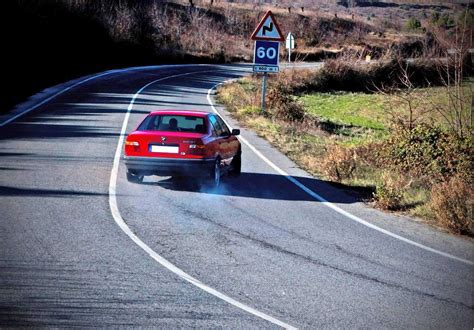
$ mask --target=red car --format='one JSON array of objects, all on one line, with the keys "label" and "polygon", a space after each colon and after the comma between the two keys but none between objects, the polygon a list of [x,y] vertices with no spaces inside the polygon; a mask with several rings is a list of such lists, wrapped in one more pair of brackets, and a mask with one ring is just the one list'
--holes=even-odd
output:
[{"label": "red car", "polygon": [[124,159],[127,170],[127,181],[138,183],[142,181],[144,176],[151,175],[181,177],[190,177],[209,180],[215,187],[219,185],[221,175],[226,172],[235,175],[239,175],[241,171],[241,145],[236,136],[240,134],[240,130],[236,129],[230,130],[219,116],[211,113],[194,111],[156,111],[150,113],[139,125],[136,130],[127,136],[125,144]]}]

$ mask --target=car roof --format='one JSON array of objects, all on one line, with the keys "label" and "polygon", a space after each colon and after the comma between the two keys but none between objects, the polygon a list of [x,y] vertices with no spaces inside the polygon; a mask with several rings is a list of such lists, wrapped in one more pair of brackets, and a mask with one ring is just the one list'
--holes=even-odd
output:
[{"label": "car roof", "polygon": [[149,114],[152,115],[173,115],[190,116],[203,117],[207,116],[210,112],[200,111],[178,110],[160,110],[158,111],[154,111]]}]

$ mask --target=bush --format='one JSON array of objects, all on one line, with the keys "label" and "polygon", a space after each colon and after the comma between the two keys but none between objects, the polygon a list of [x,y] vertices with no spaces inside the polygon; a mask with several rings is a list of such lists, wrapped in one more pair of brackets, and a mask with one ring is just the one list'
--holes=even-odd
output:
[{"label": "bush", "polygon": [[[343,44],[349,41],[349,43],[355,40],[359,40],[361,34],[365,36],[368,32],[373,31],[374,27],[362,22],[356,22],[354,21],[336,17],[328,18],[320,16],[310,19],[299,16],[294,23],[286,27],[296,33],[296,35],[301,35],[301,41],[310,47],[321,46],[327,44],[331,45],[338,44]],[[293,31],[297,26],[300,31]]]},{"label": "bush", "polygon": [[382,209],[389,210],[395,210],[400,209],[403,197],[402,193],[403,187],[403,177],[400,175],[396,175],[388,173],[384,173],[382,176],[382,181],[377,185],[376,190],[374,194],[374,199],[376,206]]},{"label": "bush", "polygon": [[268,97],[269,101],[269,105],[272,111],[272,114],[275,118],[291,122],[302,122],[305,118],[305,111],[303,105],[296,100],[292,94],[292,91],[288,84],[282,81],[277,81],[274,85],[269,88]]},{"label": "bush", "polygon": [[474,186],[466,182],[462,177],[455,176],[446,181],[433,185],[431,192],[431,196],[430,207],[434,214],[438,224],[456,233],[474,235],[474,222],[472,213],[474,200]]},{"label": "bush", "polygon": [[437,12],[436,12],[431,15],[431,19],[430,20],[433,25],[439,27],[446,29],[451,27],[454,26],[455,22],[453,18],[446,13],[442,15],[441,15]]},{"label": "bush", "polygon": [[355,155],[354,150],[340,146],[334,145],[328,150],[326,155],[321,164],[321,168],[324,174],[331,180],[336,182],[340,182],[343,180],[351,178],[356,167]]},{"label": "bush", "polygon": [[439,128],[420,124],[410,130],[397,127],[394,129],[393,133],[380,152],[381,163],[398,171],[419,178],[425,178],[432,182],[439,182],[457,174],[464,175],[467,179],[472,172],[473,166],[473,146],[471,141],[467,140],[461,140],[454,135],[444,131]]},{"label": "bush", "polygon": [[358,145],[354,148],[354,151],[357,163],[363,164],[370,167],[375,168],[380,168],[380,163],[379,154],[382,149],[384,145],[381,141],[370,141],[365,143]]},{"label": "bush", "polygon": [[435,63],[431,61],[413,61],[409,62],[403,61],[400,62],[395,59],[377,62],[369,65],[357,65],[355,59],[344,56],[343,57],[326,61],[325,65],[308,82],[305,91],[329,92],[334,91],[369,92],[375,91],[377,87],[389,86],[398,87],[403,87],[399,79],[403,75],[402,68],[406,68],[406,72],[409,76],[414,87],[422,87],[438,85],[443,83]]},{"label": "bush", "polygon": [[409,18],[405,25],[406,29],[409,31],[415,31],[420,29],[421,27],[421,22],[417,19],[413,17],[412,17],[410,18]]}]

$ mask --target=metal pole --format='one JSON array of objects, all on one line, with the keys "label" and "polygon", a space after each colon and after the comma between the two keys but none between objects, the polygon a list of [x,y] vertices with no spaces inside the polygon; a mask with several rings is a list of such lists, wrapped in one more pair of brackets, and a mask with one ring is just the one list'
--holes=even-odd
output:
[{"label": "metal pole", "polygon": [[267,72],[264,72],[262,83],[262,90],[261,103],[262,113],[265,113],[265,98],[266,90],[267,76]]},{"label": "metal pole", "polygon": [[290,42],[290,48],[288,48],[288,62],[291,63],[291,40]]}]

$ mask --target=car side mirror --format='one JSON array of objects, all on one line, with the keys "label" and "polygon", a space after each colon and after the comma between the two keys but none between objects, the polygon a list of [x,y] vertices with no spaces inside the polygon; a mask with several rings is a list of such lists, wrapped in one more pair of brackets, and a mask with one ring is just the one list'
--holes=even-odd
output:
[{"label": "car side mirror", "polygon": [[240,135],[240,129],[232,129],[231,135],[238,136],[236,135]]}]

